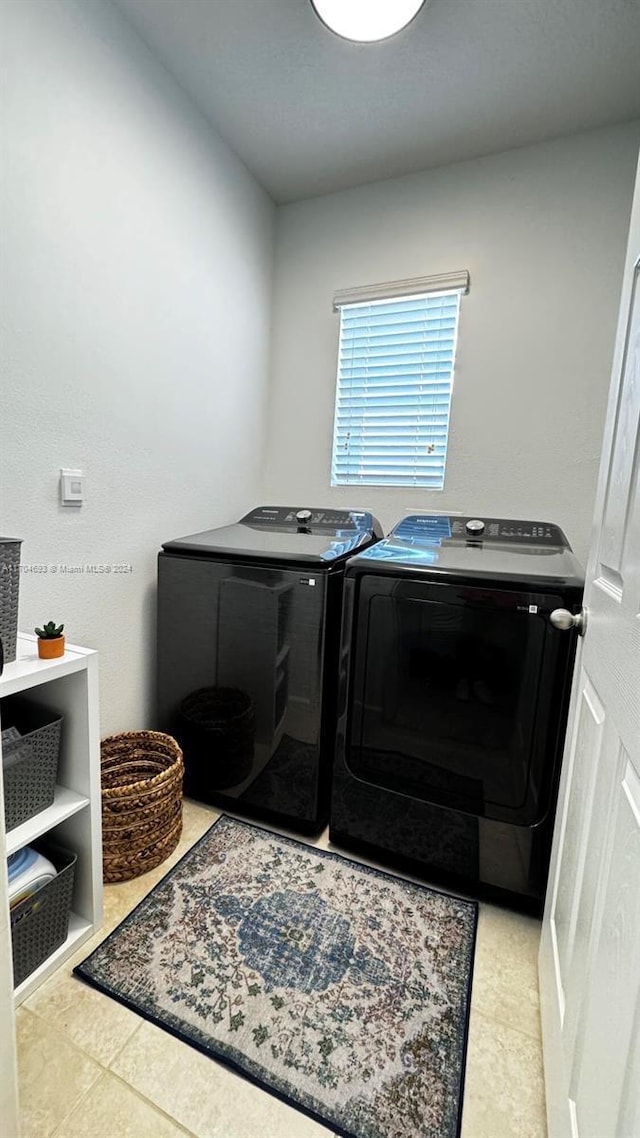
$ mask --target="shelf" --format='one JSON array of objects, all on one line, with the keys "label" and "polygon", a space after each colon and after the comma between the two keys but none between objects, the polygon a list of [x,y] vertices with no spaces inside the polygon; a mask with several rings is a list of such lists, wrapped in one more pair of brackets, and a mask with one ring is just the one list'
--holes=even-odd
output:
[{"label": "shelf", "polygon": [[98,659],[96,651],[67,644],[64,656],[54,660],[39,659],[36,635],[18,634],[15,661],[6,663],[0,681],[0,729],[5,697],[24,694],[35,705],[53,711],[64,720],[53,803],[7,833],[5,829],[3,772],[0,760],[0,861],[37,839],[53,833],[57,842],[77,855],[68,932],[65,941],[15,989],[11,992],[11,930],[6,868],[0,863],[0,1112],[18,1120],[17,1069],[14,1009],[101,928],[103,902],[101,840],[100,732],[98,701]]},{"label": "shelf", "polygon": [[67,645],[64,655],[56,660],[41,660],[38,656],[36,635],[19,634],[17,638],[17,653],[16,660],[5,664],[3,673],[0,679],[0,698],[23,692],[33,687],[86,668],[87,657],[96,655],[93,650]]},{"label": "shelf", "polygon": [[84,942],[88,940],[95,930],[90,922],[72,912],[70,916],[68,934],[66,940],[36,969],[14,990],[14,998],[16,1007],[24,1000],[66,959],[81,946]]},{"label": "shelf", "polygon": [[90,804],[88,798],[64,787],[56,786],[53,804],[6,833],[6,851],[8,856],[40,837]]}]

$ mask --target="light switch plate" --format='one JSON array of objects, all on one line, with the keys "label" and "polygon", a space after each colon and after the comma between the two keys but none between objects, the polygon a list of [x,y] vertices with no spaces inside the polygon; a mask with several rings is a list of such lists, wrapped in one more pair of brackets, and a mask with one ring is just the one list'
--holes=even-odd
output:
[{"label": "light switch plate", "polygon": [[82,470],[68,469],[61,469],[60,474],[60,490],[61,504],[67,506],[81,506],[84,499],[84,478]]}]

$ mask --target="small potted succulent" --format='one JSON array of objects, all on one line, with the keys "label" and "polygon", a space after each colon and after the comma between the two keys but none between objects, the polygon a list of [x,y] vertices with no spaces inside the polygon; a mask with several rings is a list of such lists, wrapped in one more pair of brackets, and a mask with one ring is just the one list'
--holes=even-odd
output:
[{"label": "small potted succulent", "polygon": [[38,654],[41,659],[51,659],[63,656],[65,649],[65,638],[62,634],[65,625],[58,626],[52,621],[45,623],[43,628],[35,628],[35,632],[38,637]]}]

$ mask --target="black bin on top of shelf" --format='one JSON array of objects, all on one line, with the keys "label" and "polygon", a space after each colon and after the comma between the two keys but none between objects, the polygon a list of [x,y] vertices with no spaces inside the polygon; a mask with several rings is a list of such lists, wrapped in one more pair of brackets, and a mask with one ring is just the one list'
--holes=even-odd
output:
[{"label": "black bin on top of shelf", "polygon": [[2,759],[5,805],[5,827],[8,832],[52,804],[54,799],[61,739],[62,715],[22,697],[5,697],[1,705],[2,743]]},{"label": "black bin on top of shelf", "polygon": [[20,570],[20,555],[22,539],[0,537],[0,675],[4,664],[16,660]]},{"label": "black bin on top of shelf", "polygon": [[188,748],[192,761],[185,769],[185,795],[197,797],[208,790],[238,785],[251,773],[253,759],[255,736],[255,706],[249,695],[240,689],[231,687],[205,687],[192,692],[181,701],[179,716],[179,735],[181,744]]}]

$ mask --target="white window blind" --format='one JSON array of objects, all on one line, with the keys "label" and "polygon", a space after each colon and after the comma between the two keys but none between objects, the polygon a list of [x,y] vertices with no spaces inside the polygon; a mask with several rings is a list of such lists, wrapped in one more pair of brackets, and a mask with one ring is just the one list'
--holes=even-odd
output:
[{"label": "white window blind", "polygon": [[[444,481],[453,375],[461,294],[468,289],[468,275],[456,274],[467,281],[439,291],[425,291],[377,299],[382,286],[374,286],[370,293],[376,298],[348,302],[349,293],[338,294],[334,305],[340,309],[340,334],[331,485],[412,485],[441,490]],[[407,288],[412,282],[397,282]],[[352,290],[351,297],[363,290]]]}]

